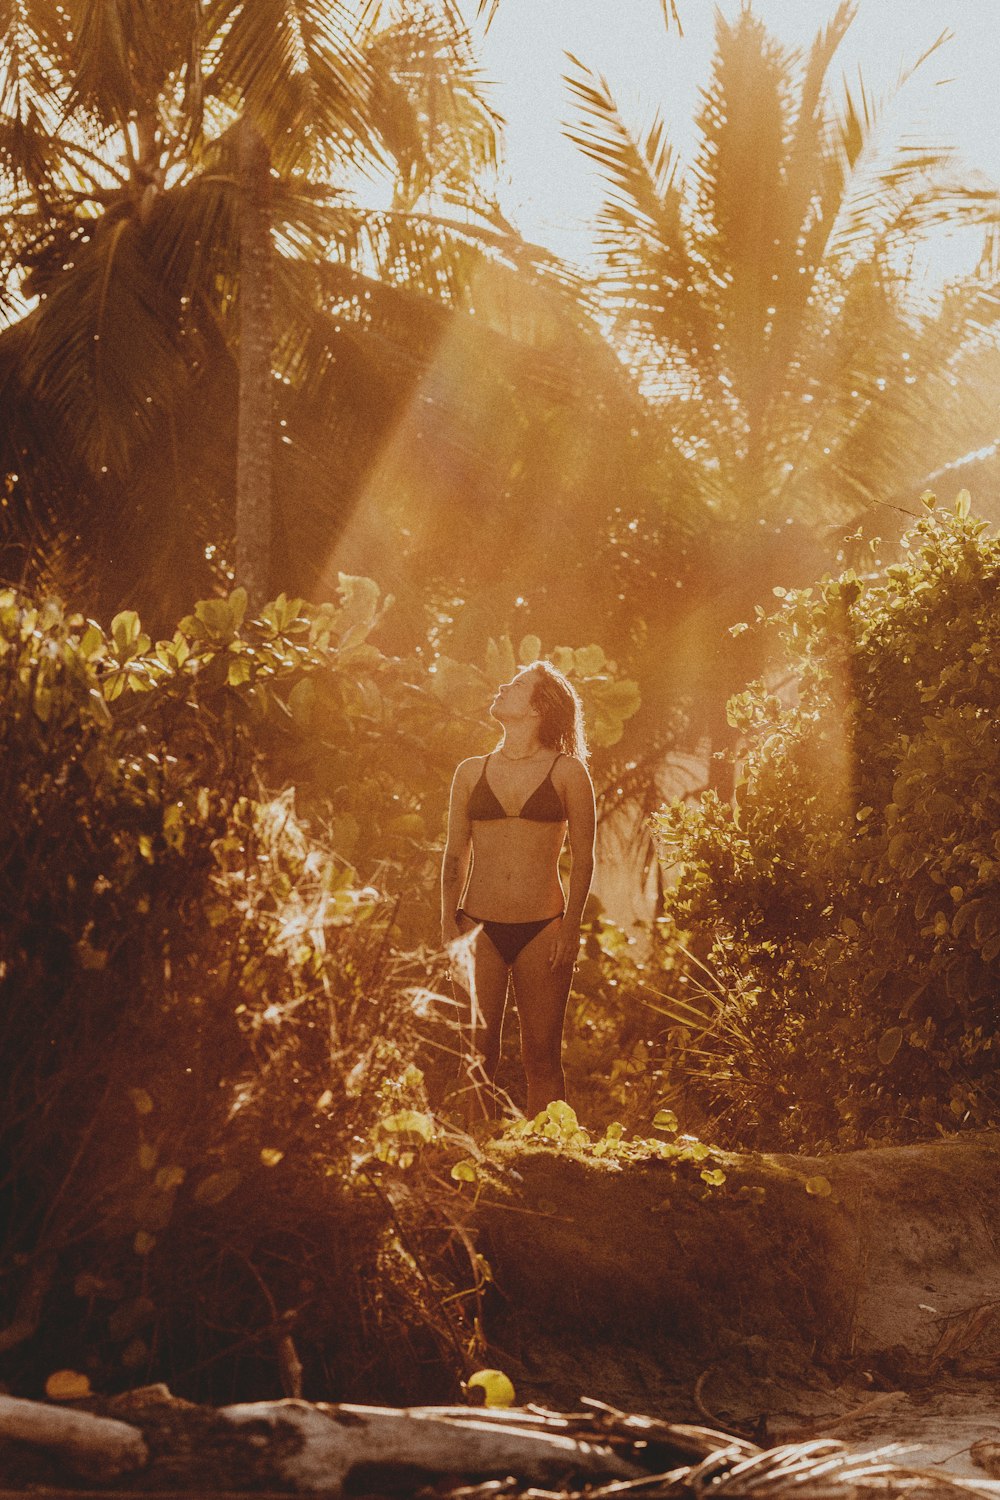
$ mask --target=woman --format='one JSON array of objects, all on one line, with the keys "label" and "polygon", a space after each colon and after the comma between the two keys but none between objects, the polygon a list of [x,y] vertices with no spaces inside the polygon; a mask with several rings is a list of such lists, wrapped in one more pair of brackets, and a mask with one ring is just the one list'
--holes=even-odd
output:
[{"label": "woman", "polygon": [[[474,932],[471,971],[469,1070],[483,1114],[494,1114],[494,1081],[499,1059],[502,1023],[509,979],[513,982],[527,1085],[527,1115],[532,1117],[566,1092],[560,1051],[566,1004],[580,937],[580,924],[593,873],[595,822],[594,792],[588,770],[580,700],[568,680],[548,663],[540,662],[522,670],[498,691],[489,711],[504,731],[499,746],[487,756],[473,756],[459,764],[452,784],[447,841],[442,868],[442,940],[446,947],[464,934]],[[568,832],[571,856],[568,892],[564,893],[559,872],[559,857]]]}]

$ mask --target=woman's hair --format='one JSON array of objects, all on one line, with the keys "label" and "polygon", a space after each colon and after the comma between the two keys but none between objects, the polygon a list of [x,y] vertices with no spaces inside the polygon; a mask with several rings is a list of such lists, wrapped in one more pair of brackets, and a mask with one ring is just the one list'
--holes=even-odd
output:
[{"label": "woman's hair", "polygon": [[546,661],[538,661],[530,668],[534,684],[531,702],[541,715],[538,732],[539,741],[543,746],[573,755],[586,764],[588,755],[581,700],[575,689],[563,674]]}]

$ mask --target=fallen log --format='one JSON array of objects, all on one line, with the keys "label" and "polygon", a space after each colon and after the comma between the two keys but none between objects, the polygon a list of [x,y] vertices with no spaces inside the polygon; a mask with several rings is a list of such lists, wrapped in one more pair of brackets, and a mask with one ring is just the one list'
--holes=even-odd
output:
[{"label": "fallen log", "polygon": [[331,1493],[348,1488],[355,1493],[395,1492],[408,1479],[416,1483],[451,1477],[480,1480],[515,1475],[527,1485],[558,1484],[571,1479],[636,1479],[649,1471],[601,1439],[575,1437],[560,1424],[514,1411],[498,1416],[460,1408],[380,1408],[287,1400],[239,1405],[221,1409],[220,1416],[254,1434],[298,1435],[299,1445],[280,1460],[279,1474],[293,1489]]},{"label": "fallen log", "polygon": [[[232,1406],[218,1411],[170,1399],[159,1390],[103,1399],[112,1408],[126,1400],[134,1425],[87,1412],[8,1398],[0,1399],[0,1472],[11,1489],[0,1492],[0,1500],[21,1500],[29,1492],[46,1500],[122,1500],[280,1500],[297,1494],[334,1500],[353,1495],[422,1495],[443,1500],[633,1500],[767,1500],[791,1490],[808,1500],[1000,1500],[1000,1484],[988,1478],[959,1477],[935,1467],[911,1468],[899,1443],[860,1453],[826,1437],[763,1448],[726,1432],[623,1412],[602,1403],[586,1401],[587,1410],[562,1413],[537,1408],[496,1410],[455,1407],[388,1408],[310,1403],[295,1399]],[[13,1474],[7,1461],[21,1444],[30,1452],[61,1460],[65,1476],[52,1467]],[[990,1469],[995,1444],[984,1442],[975,1456]],[[122,1486],[123,1462],[136,1470],[129,1490]]]},{"label": "fallen log", "polygon": [[148,1447],[139,1428],[115,1419],[94,1415],[88,1412],[7,1396],[0,1396],[0,1438],[17,1440],[56,1456],[73,1472],[89,1479],[105,1481],[142,1468],[148,1460]]}]

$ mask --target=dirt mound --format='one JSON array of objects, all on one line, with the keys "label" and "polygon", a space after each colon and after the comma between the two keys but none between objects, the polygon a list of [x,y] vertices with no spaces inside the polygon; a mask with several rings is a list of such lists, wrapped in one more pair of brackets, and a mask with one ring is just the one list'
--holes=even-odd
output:
[{"label": "dirt mound", "polygon": [[1000,1135],[979,1133],[918,1145],[815,1157],[712,1154],[727,1180],[717,1187],[663,1159],[619,1163],[587,1160],[543,1147],[500,1150],[509,1191],[484,1195],[477,1217],[499,1292],[489,1331],[498,1363],[506,1363],[524,1398],[571,1405],[583,1391],[627,1408],[705,1417],[699,1378],[721,1369],[729,1383],[731,1409],[773,1410],[778,1389],[814,1390],[821,1405],[832,1387],[859,1381],[852,1395],[930,1382],[944,1373],[973,1376],[1000,1368]]}]

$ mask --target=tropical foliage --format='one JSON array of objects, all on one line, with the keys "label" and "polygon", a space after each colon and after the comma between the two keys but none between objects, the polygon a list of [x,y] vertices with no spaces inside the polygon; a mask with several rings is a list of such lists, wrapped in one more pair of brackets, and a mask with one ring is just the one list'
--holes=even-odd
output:
[{"label": "tropical foliage", "polygon": [[781,526],[790,517],[815,522],[855,523],[872,507],[915,499],[924,474],[994,437],[985,405],[962,386],[962,360],[995,343],[996,295],[986,274],[936,301],[925,294],[915,246],[932,226],[997,223],[997,193],[961,184],[949,153],[930,147],[887,147],[884,132],[886,101],[873,98],[861,79],[837,94],[828,74],[856,7],[843,2],[803,57],[782,48],[748,7],[733,22],[717,17],[715,60],[697,119],[699,147],[689,168],[680,163],[661,117],[640,137],[623,120],[604,82],[577,63],[569,83],[580,118],[572,137],[600,168],[609,191],[598,227],[605,290],[637,372],[667,418],[667,429],[698,462],[716,508]]},{"label": "tropical foliage", "polygon": [[[108,632],[50,599],[0,592],[0,773],[9,811],[0,840],[0,891],[7,915],[0,940],[0,1060],[7,1083],[0,1119],[4,1205],[0,1274],[10,1292],[0,1346],[6,1374],[29,1386],[55,1365],[82,1370],[105,1387],[161,1373],[177,1388],[208,1395],[238,1377],[247,1389],[297,1389],[299,1364],[318,1389],[401,1397],[425,1394],[429,1358],[443,1394],[473,1367],[479,1340],[472,1320],[482,1273],[474,1254],[451,1282],[452,1198],[415,1164],[414,1146],[442,1139],[416,1062],[433,1023],[435,967],[408,948],[428,933],[432,854],[458,744],[490,743],[483,710],[514,664],[510,642],[496,642],[482,667],[439,658],[435,668],[389,659],[370,640],[386,604],[370,580],[342,577],[338,605],[313,608],[281,596],[253,616],[244,590],[200,602],[169,638],[153,642],[134,610],[119,613]],[[581,687],[598,741],[616,738],[636,704],[635,690],[594,645],[556,654]],[[362,1357],[366,1323],[385,1328],[384,1358]],[[301,795],[263,791],[294,765]],[[445,1067],[456,1067],[448,1025],[438,1025]],[[532,661],[540,643],[523,640],[519,656]],[[326,1347],[329,1321],[337,1321],[336,1351]],[[432,1269],[414,1267],[426,1246]]]},{"label": "tropical foliage", "polygon": [[[576,116],[569,133],[606,181],[606,199],[596,227],[600,290],[621,349],[647,397],[664,459],[649,479],[658,489],[665,522],[651,540],[663,580],[681,584],[675,609],[653,590],[638,603],[650,657],[674,662],[671,687],[692,703],[692,734],[719,746],[726,738],[724,699],[760,667],[745,640],[725,648],[725,630],[769,596],[772,586],[804,583],[834,565],[855,530],[895,537],[899,510],[912,510],[933,473],[976,452],[994,455],[998,307],[995,268],[985,253],[980,274],[929,296],[921,247],[928,232],[943,225],[997,225],[996,191],[964,185],[948,152],[907,141],[895,147],[886,135],[887,107],[862,82],[836,83],[832,65],[856,6],[842,2],[804,55],[782,48],[749,6],[716,21],[716,53],[699,108],[694,159],[682,160],[660,115],[644,133],[628,124],[602,77],[575,60],[568,80]],[[647,715],[661,717],[667,701],[640,670]]]},{"label": "tropical foliage", "polygon": [[[7,913],[2,940],[4,1106],[0,1114],[5,1210],[1,1249],[8,1318],[0,1342],[9,1370],[31,1385],[56,1361],[110,1385],[156,1369],[210,1391],[213,1369],[272,1367],[311,1300],[302,1290],[313,1266],[313,1306],[333,1277],[342,1311],[354,1254],[372,1264],[387,1253],[376,1217],[367,1231],[348,1233],[344,1216],[351,1157],[389,1098],[419,1093],[419,1083],[400,1084],[415,1017],[405,983],[380,958],[391,913],[346,863],[302,827],[290,799],[258,795],[249,733],[306,670],[347,670],[352,609],[303,614],[277,602],[256,622],[240,621],[245,597],[205,602],[170,640],[152,645],[134,614],[118,615],[109,635],[51,600],[35,602],[7,591],[0,598],[0,663],[4,795],[10,799],[0,850],[0,884]],[[291,1235],[299,1257],[292,1279],[283,1270]],[[345,1319],[346,1348],[361,1331]],[[24,1349],[42,1319],[45,1335]]]},{"label": "tropical foliage", "polygon": [[932,510],[905,540],[903,560],[867,576],[850,573],[788,596],[761,628],[777,635],[795,681],[792,702],[759,685],[733,699],[729,711],[744,745],[736,806],[708,795],[697,808],[669,807],[659,821],[665,856],[676,877],[667,917],[691,953],[682,989],[674,976],[667,1010],[680,1026],[712,1105],[735,1140],[774,1145],[850,1145],[998,1123],[1000,1106],[996,1082],[996,996],[1000,973],[1000,894],[997,834],[998,677],[996,592],[1000,573],[1000,545],[970,513],[964,492],[951,515]]},{"label": "tropical foliage", "polygon": [[[200,6],[165,2],[154,6],[19,6],[10,11],[1,54],[3,108],[0,183],[11,227],[2,268],[7,329],[0,342],[4,394],[3,465],[12,477],[5,520],[10,542],[84,549],[90,571],[133,604],[142,584],[164,620],[232,554],[237,366],[255,327],[240,329],[248,189],[241,174],[241,120],[252,119],[270,162],[266,229],[276,253],[273,268],[273,458],[280,511],[273,530],[278,572],[306,572],[317,594],[316,527],[323,561],[345,515],[345,486],[365,470],[383,428],[443,329],[434,307],[461,304],[484,245],[475,228],[492,212],[487,193],[498,128],[451,8],[365,7],[363,13],[321,4]],[[492,235],[494,258],[519,256],[515,240]],[[443,216],[458,201],[475,213],[461,222]]]}]

